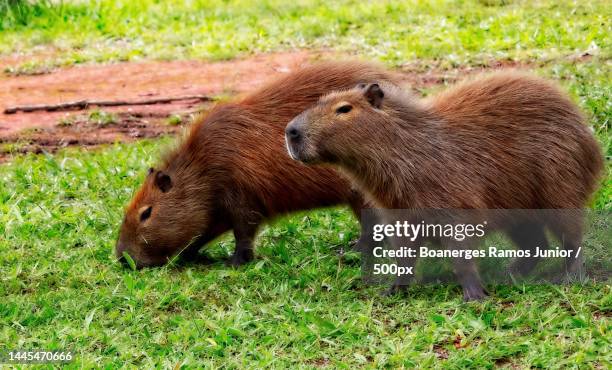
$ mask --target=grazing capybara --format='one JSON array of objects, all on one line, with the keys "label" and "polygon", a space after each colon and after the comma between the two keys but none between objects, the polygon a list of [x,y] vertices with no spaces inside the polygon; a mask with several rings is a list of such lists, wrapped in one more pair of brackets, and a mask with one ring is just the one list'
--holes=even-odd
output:
[{"label": "grazing capybara", "polygon": [[218,105],[193,125],[188,136],[155,167],[150,169],[144,183],[127,207],[116,246],[116,255],[120,260],[126,251],[139,267],[164,264],[172,257],[182,252],[181,256],[195,256],[202,246],[226,231],[233,230],[236,242],[235,251],[230,261],[232,265],[240,265],[253,259],[253,240],[259,225],[272,217],[294,211],[349,203],[357,216],[364,205],[362,196],[331,168],[305,166],[287,157],[284,139],[284,128],[289,120],[317,101],[319,97],[333,90],[349,88],[356,84],[378,81],[395,81],[397,76],[374,65],[360,62],[326,62],[304,68],[277,79],[236,101]]},{"label": "grazing capybara", "polygon": [[[338,165],[380,208],[391,209],[582,209],[595,189],[604,163],[599,145],[576,105],[554,84],[537,77],[516,71],[505,71],[479,77],[462,83],[428,99],[415,98],[394,85],[385,83],[361,85],[349,90],[334,92],[322,97],[318,103],[292,120],[286,128],[287,147],[292,158],[311,164],[324,162]],[[540,242],[546,243],[545,228],[563,240],[566,249],[576,250],[581,241],[581,223],[572,218],[559,217],[547,223],[533,224],[509,223],[508,236],[522,249],[533,249],[537,240],[524,238],[526,232],[537,236]],[[454,267],[466,300],[481,299],[485,294],[472,261],[460,260]],[[394,287],[404,282],[399,278]]]}]

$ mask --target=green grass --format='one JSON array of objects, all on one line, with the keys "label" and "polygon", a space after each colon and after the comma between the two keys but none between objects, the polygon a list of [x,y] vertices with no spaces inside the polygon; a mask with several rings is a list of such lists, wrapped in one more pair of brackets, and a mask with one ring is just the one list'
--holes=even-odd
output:
[{"label": "green grass", "polygon": [[112,113],[107,112],[99,109],[93,109],[88,115],[88,122],[95,124],[99,126],[106,126],[117,123],[118,121],[117,117]]},{"label": "green grass", "polygon": [[[408,297],[379,298],[382,287],[366,287],[360,280],[360,261],[352,252],[340,257],[337,251],[358,235],[357,224],[344,208],[291,216],[263,229],[258,245],[259,260],[236,271],[218,263],[211,266],[189,265],[132,271],[117,264],[111,254],[123,206],[143,177],[143,167],[155,160],[160,142],[141,142],[86,153],[72,148],[53,156],[36,155],[21,156],[0,168],[0,252],[0,297],[0,348],[70,348],[77,352],[77,365],[92,366],[100,363],[115,367],[127,363],[143,367],[205,364],[241,367],[245,365],[286,367],[298,365],[361,366],[434,366],[438,356],[446,357],[443,367],[487,367],[504,363],[524,366],[609,365],[611,292],[608,285],[560,287],[493,287],[492,298],[482,303],[463,304],[458,286],[445,286],[412,288]],[[228,255],[234,242],[224,237],[209,253],[216,256]]]},{"label": "green grass", "polygon": [[[143,368],[206,365],[230,367],[407,367],[474,368],[508,367],[610,367],[612,294],[610,284],[554,287],[491,287],[492,296],[486,302],[463,304],[458,286],[414,287],[406,297],[379,298],[381,288],[365,286],[360,279],[360,260],[354,253],[338,254],[358,234],[357,224],[346,209],[324,210],[290,216],[265,227],[257,243],[259,260],[235,271],[221,264],[176,266],[132,271],[115,263],[112,253],[124,207],[161,150],[171,139],[109,146],[89,151],[70,148],[53,155],[17,155],[0,169],[0,349],[72,349],[78,354],[74,367],[116,367],[126,364]],[[608,2],[539,2],[535,5],[505,1],[410,2],[402,4],[315,2],[231,2],[219,8],[216,1],[164,2],[144,0],[128,2],[65,3],[59,8],[45,3],[18,16],[0,8],[0,52],[47,55],[22,65],[34,71],[42,66],[148,58],[226,58],[263,51],[328,46],[379,59],[392,66],[404,63],[436,64],[444,68],[481,65],[491,59],[513,58],[532,65],[537,73],[561,81],[587,114],[606,155],[612,156],[611,122],[610,15]],[[607,162],[607,174],[591,208],[612,211],[612,166]],[[234,242],[226,236],[211,246],[209,253],[218,257],[229,254]],[[588,51],[596,57],[575,61],[568,57]],[[112,123],[102,111],[91,119]]]},{"label": "green grass", "polygon": [[[134,1],[99,0],[91,2],[64,1],[62,5],[52,6],[46,1],[19,19],[8,17],[0,25],[0,54],[52,52],[37,62],[43,66],[79,63],[92,61],[100,62],[146,58],[167,59],[203,58],[208,59],[225,59],[252,53],[297,48],[319,48],[332,47],[338,50],[353,51],[396,64],[420,58],[439,59],[451,64],[488,61],[492,59],[549,59],[586,52],[603,54],[609,57],[612,46],[610,39],[612,6],[605,0],[584,2],[564,1],[410,1],[403,2],[355,1],[229,1],[216,0],[168,1],[143,0]],[[26,62],[24,68],[34,67]]]}]

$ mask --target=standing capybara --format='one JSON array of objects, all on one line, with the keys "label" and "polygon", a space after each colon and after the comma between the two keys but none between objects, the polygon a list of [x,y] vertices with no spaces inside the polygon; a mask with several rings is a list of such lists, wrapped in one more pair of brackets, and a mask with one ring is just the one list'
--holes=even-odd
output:
[{"label": "standing capybara", "polygon": [[[295,159],[308,163],[326,162],[338,165],[366,193],[384,209],[581,209],[595,189],[603,166],[601,151],[582,114],[566,95],[550,82],[520,72],[498,72],[463,83],[429,99],[420,100],[387,83],[363,85],[348,90],[331,93],[321,98],[318,103],[292,120],[286,128],[286,140],[290,155]],[[516,225],[516,230],[504,230],[520,248],[531,249],[536,247],[520,236],[527,226],[531,235],[537,234],[545,241],[544,229],[548,228],[558,237],[563,236],[566,249],[576,249],[581,242],[581,227],[574,218],[566,220],[559,218],[548,224]],[[485,294],[472,261],[463,260],[454,267],[466,300],[483,298]]]},{"label": "standing capybara", "polygon": [[155,169],[150,169],[145,181],[127,208],[116,247],[116,254],[120,259],[126,251],[139,267],[163,264],[179,253],[193,256],[206,243],[228,230],[233,230],[237,246],[230,262],[237,266],[253,259],[253,240],[259,225],[265,220],[288,212],[348,203],[358,216],[363,204],[362,196],[331,168],[308,167],[291,160],[286,154],[284,139],[284,129],[287,122],[331,90],[350,88],[359,83],[370,83],[376,81],[393,81],[395,76],[374,65],[357,62],[328,62],[304,68],[273,81],[238,101],[219,105],[194,125],[189,134],[177,148],[168,153]]}]

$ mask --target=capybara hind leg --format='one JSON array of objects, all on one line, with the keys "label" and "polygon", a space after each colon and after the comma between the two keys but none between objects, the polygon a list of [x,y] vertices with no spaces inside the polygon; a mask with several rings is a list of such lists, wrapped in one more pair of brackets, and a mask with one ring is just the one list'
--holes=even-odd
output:
[{"label": "capybara hind leg", "polygon": [[517,274],[523,276],[531,272],[538,263],[541,257],[535,257],[537,248],[544,250],[549,248],[543,225],[535,222],[533,223],[522,223],[511,228],[507,234],[516,246],[518,248],[525,251],[529,251],[531,257],[519,258],[515,258],[508,270],[513,274]]},{"label": "capybara hind leg", "polygon": [[253,260],[254,258],[254,246],[253,241],[259,225],[259,222],[253,220],[249,221],[243,221],[234,225],[235,250],[228,263],[230,265],[236,267],[240,266]]},{"label": "capybara hind leg", "polygon": [[460,258],[453,258],[453,264],[454,272],[463,290],[463,295],[464,301],[471,301],[482,300],[487,296],[487,292],[483,287],[475,264],[473,260],[471,260]]},{"label": "capybara hind leg", "polygon": [[582,243],[582,235],[583,231],[584,215],[582,210],[565,210],[559,211],[560,215],[548,225],[550,229],[558,239],[566,251],[571,251],[565,262],[565,276],[571,276],[580,273],[583,267],[583,252],[580,247]]}]

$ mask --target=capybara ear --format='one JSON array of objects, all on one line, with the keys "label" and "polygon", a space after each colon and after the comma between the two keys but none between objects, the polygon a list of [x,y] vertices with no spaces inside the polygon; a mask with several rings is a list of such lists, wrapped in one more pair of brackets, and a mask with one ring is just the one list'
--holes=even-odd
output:
[{"label": "capybara ear", "polygon": [[376,108],[380,108],[382,104],[382,100],[384,96],[384,94],[382,90],[378,84],[374,83],[375,84],[371,84],[365,88],[364,96],[372,106]]},{"label": "capybara ear", "polygon": [[152,167],[151,166],[148,170],[148,171],[147,175],[151,175],[154,171],[155,173],[155,169]]},{"label": "capybara ear", "polygon": [[161,191],[165,193],[171,189],[173,184],[172,183],[170,176],[166,174],[161,171],[160,171],[156,174],[155,179],[155,184]]}]

